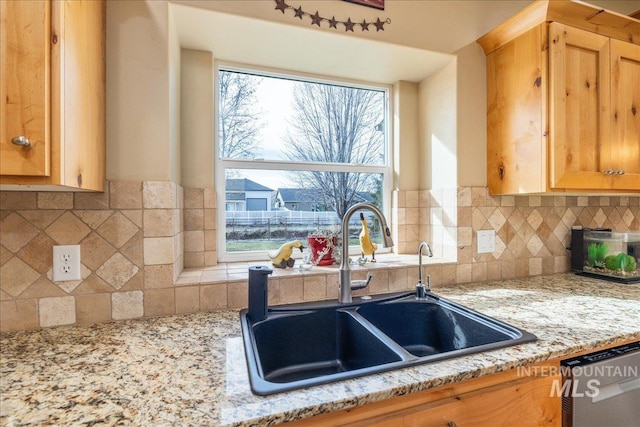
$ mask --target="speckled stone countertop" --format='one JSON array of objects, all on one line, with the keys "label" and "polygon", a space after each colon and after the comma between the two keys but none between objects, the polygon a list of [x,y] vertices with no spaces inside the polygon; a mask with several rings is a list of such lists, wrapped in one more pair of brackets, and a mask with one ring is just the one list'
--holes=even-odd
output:
[{"label": "speckled stone countertop", "polygon": [[500,371],[631,338],[640,338],[640,285],[623,285],[567,274],[434,288],[435,293],[533,333],[540,339],[536,342],[453,359],[265,397],[251,394],[247,374],[238,311],[223,311],[98,325],[90,327],[68,327],[3,334],[0,338],[0,425],[169,425],[240,426],[271,425],[359,405]]}]

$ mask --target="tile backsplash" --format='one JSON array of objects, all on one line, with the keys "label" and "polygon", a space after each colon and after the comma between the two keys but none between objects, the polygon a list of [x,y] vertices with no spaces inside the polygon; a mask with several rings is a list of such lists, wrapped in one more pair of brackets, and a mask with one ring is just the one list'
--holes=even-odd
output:
[{"label": "tile backsplash", "polygon": [[[88,324],[144,317],[243,307],[246,303],[248,263],[217,265],[216,228],[217,211],[215,191],[211,189],[188,189],[169,182],[140,182],[110,181],[104,193],[31,192],[0,192],[0,330],[5,331],[74,324]],[[501,279],[568,271],[567,246],[572,225],[611,227],[618,231],[640,230],[640,196],[489,196],[485,187],[462,187],[427,191],[397,191],[393,193],[392,220],[396,252],[415,254],[420,240],[431,241],[437,255],[452,262],[427,266],[435,287],[452,283]],[[270,281],[270,300],[271,304],[337,297],[337,270],[329,268],[302,274],[290,271],[277,271]],[[81,244],[82,281],[52,282],[52,245]],[[416,283],[416,266],[380,264],[371,289],[372,293],[409,289]],[[476,231],[493,228],[496,232],[496,251],[488,254],[476,253]]]}]

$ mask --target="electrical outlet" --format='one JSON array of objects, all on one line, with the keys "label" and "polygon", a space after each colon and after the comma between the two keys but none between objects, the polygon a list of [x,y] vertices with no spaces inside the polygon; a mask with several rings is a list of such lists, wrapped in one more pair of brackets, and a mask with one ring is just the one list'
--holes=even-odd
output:
[{"label": "electrical outlet", "polygon": [[53,246],[53,281],[68,281],[81,280],[80,245],[60,245],[58,246]]},{"label": "electrical outlet", "polygon": [[491,253],[495,251],[495,230],[477,230],[477,253]]}]

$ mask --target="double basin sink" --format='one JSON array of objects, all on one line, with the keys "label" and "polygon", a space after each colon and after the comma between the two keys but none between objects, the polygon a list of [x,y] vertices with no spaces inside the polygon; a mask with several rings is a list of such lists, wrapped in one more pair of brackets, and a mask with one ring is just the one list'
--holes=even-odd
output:
[{"label": "double basin sink", "polygon": [[535,341],[536,336],[433,294],[424,299],[417,300],[414,293],[382,295],[350,304],[323,302],[270,307],[266,320],[252,322],[244,309],[240,315],[251,390],[257,395],[267,395],[420,364],[454,358],[464,355]]}]

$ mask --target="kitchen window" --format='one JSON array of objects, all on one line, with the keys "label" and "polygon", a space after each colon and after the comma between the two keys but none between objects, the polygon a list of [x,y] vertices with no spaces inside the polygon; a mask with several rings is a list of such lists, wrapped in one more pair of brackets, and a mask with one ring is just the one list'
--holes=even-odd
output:
[{"label": "kitchen window", "polygon": [[[219,63],[216,68],[216,188],[220,209],[218,215],[218,242],[221,261],[267,259],[265,252],[278,248],[285,242],[298,239],[306,245],[306,236],[340,223],[344,212],[356,202],[374,203],[388,216],[390,211],[391,173],[389,138],[389,86],[357,83],[228,65]],[[357,245],[361,221],[355,216],[352,220],[350,245]],[[373,240],[381,243],[377,221],[371,219],[369,223]]]}]

